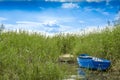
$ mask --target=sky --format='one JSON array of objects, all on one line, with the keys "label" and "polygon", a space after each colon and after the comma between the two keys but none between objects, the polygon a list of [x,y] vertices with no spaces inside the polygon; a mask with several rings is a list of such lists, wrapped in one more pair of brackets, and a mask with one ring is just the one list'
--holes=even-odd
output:
[{"label": "sky", "polygon": [[84,30],[89,32],[90,31],[94,31],[94,29],[98,29],[99,28],[101,29],[107,26],[108,22],[109,21],[112,26],[113,22],[114,21],[120,18],[120,0],[0,0],[0,24],[4,24],[5,26],[5,30],[11,31],[18,30],[23,30],[31,32],[37,32],[44,33],[50,35],[52,35],[58,33],[74,33],[81,32]]}]

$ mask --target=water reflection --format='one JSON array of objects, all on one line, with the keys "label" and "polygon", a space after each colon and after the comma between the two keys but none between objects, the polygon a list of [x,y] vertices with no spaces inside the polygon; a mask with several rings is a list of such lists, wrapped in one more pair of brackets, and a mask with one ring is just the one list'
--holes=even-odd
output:
[{"label": "water reflection", "polygon": [[86,76],[86,75],[85,71],[81,68],[78,68],[78,75],[80,79],[81,80],[88,80]]},{"label": "water reflection", "polygon": [[83,69],[79,68],[78,69],[78,75],[85,76],[85,71]]},{"label": "water reflection", "polygon": [[[115,72],[102,71],[90,70],[82,68],[78,68],[78,72],[77,70],[79,76],[80,76],[84,77],[78,80],[119,80],[120,80],[120,75],[119,77],[120,73],[119,71]],[[77,80],[79,79],[75,79]]]},{"label": "water reflection", "polygon": [[107,80],[106,75],[105,77],[105,72],[99,71],[90,70],[82,68],[78,68],[78,75],[83,77],[83,78],[79,80]]},{"label": "water reflection", "polygon": [[67,76],[62,80],[120,80],[120,76],[118,75],[120,75],[120,71],[112,71],[108,70],[110,71],[105,71],[91,70],[85,68],[81,68],[75,65],[69,65],[68,71],[70,71],[70,74],[69,75],[65,75]]}]

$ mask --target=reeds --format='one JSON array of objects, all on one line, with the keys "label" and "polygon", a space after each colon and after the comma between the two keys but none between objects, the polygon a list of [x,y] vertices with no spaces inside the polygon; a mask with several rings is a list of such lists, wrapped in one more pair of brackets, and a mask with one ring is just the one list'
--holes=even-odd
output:
[{"label": "reeds", "polygon": [[112,30],[108,28],[105,29],[100,32],[91,33],[84,35],[67,34],[67,35],[62,34],[56,35],[52,37],[46,36],[39,34],[30,34],[24,31],[20,31],[19,33],[15,32],[7,32],[0,34],[0,80],[62,80],[65,75],[66,74],[70,74],[70,73],[67,66],[60,66],[60,64],[58,62],[58,58],[61,54],[65,54],[68,53],[77,56],[81,53],[87,53],[94,56],[110,59],[112,62],[112,69],[118,69],[118,66],[117,61],[119,61],[120,55],[119,56],[120,50],[120,26],[118,25],[119,26],[115,26]]}]

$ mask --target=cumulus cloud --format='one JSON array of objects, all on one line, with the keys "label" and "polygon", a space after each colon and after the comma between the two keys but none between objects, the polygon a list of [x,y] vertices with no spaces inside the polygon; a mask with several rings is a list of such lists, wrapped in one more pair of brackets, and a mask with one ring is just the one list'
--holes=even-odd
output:
[{"label": "cumulus cloud", "polygon": [[79,8],[79,5],[74,3],[63,3],[61,7],[64,8]]}]

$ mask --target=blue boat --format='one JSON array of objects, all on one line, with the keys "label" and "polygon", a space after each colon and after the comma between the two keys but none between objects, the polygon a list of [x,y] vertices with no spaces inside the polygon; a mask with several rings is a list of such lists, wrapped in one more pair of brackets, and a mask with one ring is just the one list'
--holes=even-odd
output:
[{"label": "blue boat", "polygon": [[106,70],[110,67],[111,61],[109,60],[104,59],[90,56],[86,54],[81,54],[81,55],[77,57],[77,61],[79,66],[85,68],[97,70]]}]

